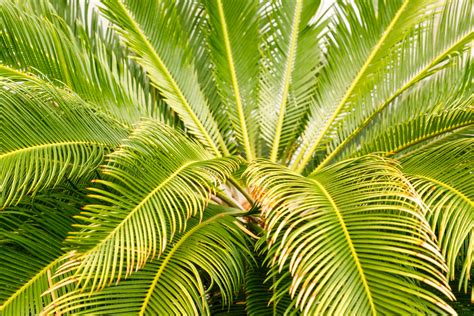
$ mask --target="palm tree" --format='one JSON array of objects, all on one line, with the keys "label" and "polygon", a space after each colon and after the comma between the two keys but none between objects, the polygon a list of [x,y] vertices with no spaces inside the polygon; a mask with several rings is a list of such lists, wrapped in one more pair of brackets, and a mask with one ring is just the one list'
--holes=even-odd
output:
[{"label": "palm tree", "polygon": [[393,0],[337,1],[326,9],[318,1],[190,0],[101,0],[7,0],[0,2],[0,93],[2,120],[0,155],[0,311],[2,315],[53,314],[137,314],[141,315],[247,313],[251,315],[309,314],[339,315],[456,313],[448,301],[455,299],[451,286],[467,294],[474,260],[474,154],[471,73],[473,3],[468,0]]}]

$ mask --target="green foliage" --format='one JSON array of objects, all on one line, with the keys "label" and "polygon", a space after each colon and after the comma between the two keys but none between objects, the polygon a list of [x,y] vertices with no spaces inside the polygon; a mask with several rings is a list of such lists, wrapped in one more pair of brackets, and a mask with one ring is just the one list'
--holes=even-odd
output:
[{"label": "green foliage", "polygon": [[118,145],[121,138],[127,134],[127,129],[113,120],[103,115],[70,92],[50,86],[49,84],[36,78],[31,79],[25,75],[18,76],[14,73],[0,69],[0,73],[5,75],[1,80],[0,99],[4,121],[2,125],[2,151],[0,155],[0,178],[2,190],[0,204],[2,208],[16,203],[26,194],[34,194],[43,189],[57,185],[66,178],[73,181],[88,175],[101,164],[106,153]]},{"label": "green foliage", "polygon": [[[437,234],[438,242],[449,267],[448,277],[454,281],[457,270],[461,273],[459,286],[463,285],[464,291],[467,291],[472,265],[472,238],[474,226],[474,189],[471,183],[465,180],[470,178],[474,167],[474,143],[472,138],[461,138],[445,144],[421,150],[416,156],[407,156],[401,160],[403,170],[408,176],[415,189],[419,193],[427,207],[426,217]],[[460,264],[462,268],[458,270],[456,264]]]},{"label": "green foliage", "polygon": [[[446,270],[441,253],[437,252],[430,227],[425,219],[417,197],[405,179],[391,162],[374,157],[367,156],[356,160],[348,160],[323,169],[313,176],[306,178],[282,166],[261,161],[251,165],[247,171],[249,185],[262,202],[269,248],[268,255],[280,271],[287,268],[293,277],[284,281],[298,308],[309,314],[365,314],[398,310],[408,314],[442,312],[442,308],[451,311],[448,306],[412,280],[421,281],[450,296],[447,280],[436,272]],[[398,289],[397,296],[390,295]]]},{"label": "green foliage", "polygon": [[471,297],[474,254],[474,205],[472,76],[473,4],[468,0],[336,0],[326,11],[318,1],[172,0],[0,0],[0,311],[1,315],[52,314],[247,314],[251,315],[314,314],[457,314],[448,301],[455,299],[450,283]]},{"label": "green foliage", "polygon": [[245,289],[246,291],[246,310],[249,315],[272,315],[297,314],[297,309],[294,308],[294,303],[289,294],[285,283],[292,279],[288,271],[280,276],[277,265],[271,265],[272,257],[267,253],[266,244],[267,246],[266,237],[262,237],[257,241],[255,249],[257,253],[255,262],[247,269]]},{"label": "green foliage", "polygon": [[92,290],[103,287],[128,276],[132,271],[141,269],[149,260],[161,255],[176,233],[184,230],[188,219],[193,216],[202,216],[210,195],[228,177],[240,166],[237,158],[214,158],[199,146],[173,130],[157,122],[145,121],[140,124],[118,149],[108,156],[108,162],[102,171],[106,178],[93,181],[101,185],[90,189],[98,202],[85,207],[79,217],[84,223],[77,226],[81,229],[70,236],[69,240],[74,246],[79,262],[76,271],[77,282],[86,287],[90,281]]},{"label": "green foliage", "polygon": [[66,292],[71,287],[65,287],[60,290],[49,294],[43,295],[52,285],[52,276],[66,255],[63,249],[65,237],[71,229],[71,225],[77,221],[72,217],[77,214],[83,201],[83,194],[63,187],[41,193],[34,198],[25,197],[18,205],[5,208],[0,214],[0,255],[2,259],[0,263],[0,279],[3,285],[0,290],[1,312],[6,315],[39,314],[47,304],[51,303],[57,296]]},{"label": "green foliage", "polygon": [[[71,291],[46,307],[46,313],[51,312],[82,314],[98,313],[103,314],[161,314],[202,314],[208,312],[209,308],[206,297],[214,288],[218,288],[222,296],[223,305],[228,305],[231,301],[234,292],[238,291],[243,281],[247,250],[245,234],[235,225],[235,216],[241,212],[217,206],[210,206],[206,211],[203,217],[194,217],[188,220],[186,229],[175,237],[172,244],[156,259],[147,264],[143,269],[115,286],[90,294],[90,287],[84,293],[80,290]],[[66,277],[65,282],[69,281]]]},{"label": "green foliage", "polygon": [[[118,38],[104,32],[104,24],[98,18],[97,10],[87,13],[78,11],[71,1],[62,0],[56,1],[21,1],[3,2],[1,15],[2,37],[0,44],[0,59],[1,63],[22,71],[34,73],[60,86],[65,85],[84,99],[126,124],[132,124],[142,116],[160,117],[162,109],[153,104],[154,95],[149,93],[149,82],[143,79],[144,74],[127,56],[128,52],[119,46]],[[55,10],[54,6],[66,6],[66,8]]]}]

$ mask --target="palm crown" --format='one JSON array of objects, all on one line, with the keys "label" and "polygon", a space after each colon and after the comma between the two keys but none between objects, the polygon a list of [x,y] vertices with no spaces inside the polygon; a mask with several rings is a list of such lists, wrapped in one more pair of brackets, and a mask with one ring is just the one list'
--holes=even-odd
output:
[{"label": "palm crown", "polygon": [[1,1],[0,38],[2,129],[0,160],[1,201],[0,224],[0,311],[5,315],[64,313],[89,314],[200,314],[232,312],[256,315],[294,313],[334,315],[456,313],[446,301],[454,299],[449,283],[468,293],[474,255],[474,208],[471,74],[472,38],[472,1],[399,0],[381,1],[338,1],[326,11],[318,1],[182,0],[27,1]]}]

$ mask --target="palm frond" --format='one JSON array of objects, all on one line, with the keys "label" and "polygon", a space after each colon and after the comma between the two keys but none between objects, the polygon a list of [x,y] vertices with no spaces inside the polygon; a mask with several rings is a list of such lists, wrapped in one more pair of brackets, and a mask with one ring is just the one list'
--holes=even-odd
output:
[{"label": "palm frond", "polygon": [[173,243],[170,243],[160,257],[147,264],[143,269],[118,284],[93,293],[76,290],[59,297],[45,309],[45,313],[52,312],[82,314],[109,314],[118,315],[136,313],[140,315],[149,314],[161,315],[174,314],[190,315],[195,314],[205,314],[209,312],[208,297],[209,291],[217,288],[220,292],[223,306],[230,304],[243,283],[246,262],[247,244],[245,235],[235,223],[235,217],[242,212],[213,205],[209,205],[203,215],[190,218],[185,230],[175,236]]},{"label": "palm frond", "polygon": [[255,152],[258,122],[255,114],[256,108],[256,97],[259,72],[258,66],[260,55],[259,50],[260,38],[258,30],[258,2],[250,0],[236,1],[219,1],[205,1],[210,26],[209,39],[210,50],[215,68],[214,73],[223,105],[230,119],[237,138],[243,146],[247,159],[251,160],[255,159]]},{"label": "palm frond", "polygon": [[[149,90],[149,83],[139,79],[143,76],[136,65],[131,64],[128,57],[113,34],[102,34],[105,28],[102,23],[96,23],[96,28],[102,31],[93,33],[76,19],[84,19],[73,6],[69,6],[67,12],[61,12],[63,16],[75,14],[80,15],[63,20],[49,2],[41,0],[30,1],[12,4],[5,0],[0,6],[1,13],[0,21],[1,37],[0,46],[0,60],[2,64],[46,78],[54,84],[60,86],[65,85],[74,91],[85,100],[92,103],[100,109],[109,113],[122,122],[131,125],[142,116],[154,117],[159,118],[162,113],[156,106],[160,103],[154,99]],[[93,10],[86,14],[88,18],[97,19],[98,13]]]},{"label": "palm frond", "polygon": [[[461,271],[463,288],[466,292],[470,277],[474,249],[471,241],[474,230],[474,189],[472,185],[474,178],[472,171],[474,167],[474,140],[470,138],[464,138],[423,150],[414,156],[409,156],[401,160],[403,170],[408,176],[414,187],[421,197],[428,208],[426,216],[438,238],[439,245],[449,267],[448,276],[453,281],[457,271]],[[466,247],[468,251],[461,251]]]},{"label": "palm frond", "polygon": [[0,145],[0,154],[1,208],[14,204],[25,194],[34,194],[44,188],[54,186],[66,178],[73,181],[86,175],[96,168],[101,163],[105,153],[119,144],[120,139],[126,136],[127,129],[104,115],[92,109],[79,98],[67,91],[54,88],[43,81],[18,73],[13,73],[3,66],[0,70],[2,75],[8,72],[8,76],[0,78],[0,98],[4,121],[2,127],[2,137]]},{"label": "palm frond", "polygon": [[410,147],[407,150],[399,152],[393,155],[396,160],[400,161],[412,155],[416,155],[420,152],[446,144],[452,142],[458,141],[459,139],[470,138],[474,136],[474,125],[470,125],[456,130],[455,130],[450,133],[443,134],[435,139],[424,142],[416,146]]},{"label": "palm frond", "polygon": [[295,145],[307,122],[309,109],[316,102],[315,98],[316,90],[319,80],[319,73],[325,61],[323,50],[321,47],[321,42],[326,32],[328,20],[327,18],[321,18],[314,23],[308,25],[300,31],[294,69],[292,75],[292,80],[288,97],[288,104],[286,105],[285,116],[283,120],[279,142],[279,154],[280,160],[287,163],[296,149]]},{"label": "palm frond", "polygon": [[454,313],[451,307],[443,301],[441,297],[421,287],[420,282],[439,291],[448,297],[453,298],[446,280],[438,271],[447,270],[443,258],[437,247],[431,228],[424,218],[419,199],[396,167],[389,160],[369,156],[357,159],[345,161],[324,169],[311,177],[306,178],[284,167],[263,161],[251,165],[247,172],[248,182],[254,191],[255,198],[262,203],[269,246],[269,260],[282,271],[287,263],[292,279],[286,285],[298,308],[304,313],[319,314],[418,313]]},{"label": "palm frond", "polygon": [[[352,154],[358,150],[354,150],[358,144],[372,143],[378,136],[387,132],[402,132],[398,137],[398,147],[387,147],[387,152],[395,152],[417,144],[422,139],[435,139],[440,135],[450,132],[458,128],[472,124],[472,116],[468,112],[472,112],[472,96],[470,90],[472,72],[470,52],[466,41],[461,40],[462,46],[457,44],[440,55],[441,59],[433,62],[431,66],[436,65],[433,69],[425,65],[415,78],[418,82],[409,89],[405,89],[409,84],[395,94],[387,101],[381,102],[382,106],[375,111],[361,124],[361,118],[359,114],[348,114],[343,123],[337,130],[333,139],[327,146],[327,151],[331,153],[322,161],[323,165]],[[423,123],[431,120],[439,124],[426,128]],[[414,66],[405,68],[416,69],[423,66]],[[467,111],[465,114],[458,115],[461,110]],[[393,82],[394,78],[386,81]],[[428,78],[419,79],[424,76]],[[354,131],[349,135],[350,130]],[[415,58],[412,62],[417,62]]]},{"label": "palm frond", "polygon": [[[0,314],[10,316],[34,314],[167,315],[278,315],[455,314],[459,304],[446,302],[472,290],[474,251],[474,140],[472,80],[473,2],[469,0],[254,0],[0,0]],[[459,291],[451,291],[449,284],[459,286]]]},{"label": "palm frond", "polygon": [[418,85],[418,89],[414,89],[395,101],[372,122],[370,128],[347,144],[333,159],[337,161],[348,157],[359,156],[370,153],[379,152],[385,155],[396,155],[400,153],[412,151],[421,145],[437,141],[445,135],[453,133],[474,123],[474,114],[472,110],[472,102],[473,98],[469,90],[471,80],[470,61],[468,57],[465,63],[458,58],[459,63],[453,65],[444,70],[437,72],[430,80]]},{"label": "palm frond", "polygon": [[371,143],[365,143],[356,153],[357,156],[375,152],[381,152],[390,156],[409,149],[411,147],[437,137],[443,134],[458,130],[470,125],[474,124],[474,112],[467,110],[455,110],[443,112],[437,115],[431,115],[419,116],[409,121],[400,123],[389,128],[381,135]]},{"label": "palm frond", "polygon": [[[144,68],[153,84],[159,89],[168,105],[178,114],[185,125],[194,136],[198,138],[203,145],[210,149],[218,156],[222,153],[228,154],[227,148],[213,116],[198,80],[191,56],[192,50],[186,49],[189,36],[180,24],[176,6],[187,6],[180,2],[166,1],[158,2],[148,0],[144,1],[128,0],[123,3],[119,0],[105,0],[103,10],[106,17],[115,25],[123,40],[136,55],[136,59]],[[180,9],[180,14],[190,13]]]},{"label": "palm frond", "polygon": [[264,235],[257,242],[255,249],[257,253],[255,262],[251,263],[246,273],[246,282],[245,286],[246,292],[246,310],[249,315],[291,315],[298,314],[298,310],[294,308],[294,302],[289,295],[288,290],[285,286],[278,286],[291,278],[289,272],[285,272],[286,276],[282,277],[277,268],[265,259],[267,241]]},{"label": "palm frond", "polygon": [[[424,1],[391,1],[383,6],[376,8],[365,2],[355,6],[350,5],[336,16],[339,21],[328,47],[328,64],[335,68],[328,68],[327,74],[323,71],[317,104],[312,108],[308,124],[297,153],[293,158],[292,166],[301,172],[314,157],[315,152],[320,151],[324,154],[327,149],[327,144],[332,141],[342,148],[357,135],[384,109],[396,98],[419,81],[440,69],[450,55],[467,49],[471,35],[471,28],[469,24],[469,2],[450,1],[443,7],[438,2]],[[319,169],[327,164],[340,149],[338,148],[319,165]],[[364,12],[364,16],[360,20],[358,12]]]},{"label": "palm frond", "polygon": [[208,15],[205,6],[205,1],[188,1],[174,7],[177,11],[177,17],[179,21],[179,25],[183,28],[183,32],[189,36],[186,41],[187,52],[185,56],[192,61],[198,81],[209,107],[209,110],[212,114],[226,145],[228,151],[233,153],[240,147],[233,131],[232,124],[219,92],[213,72],[215,68],[212,58],[209,40],[210,24]]},{"label": "palm frond", "polygon": [[189,218],[203,213],[212,192],[238,168],[240,163],[237,158],[212,158],[211,154],[197,144],[190,141],[185,136],[157,122],[145,121],[138,126],[127,140],[123,141],[122,146],[108,157],[108,162],[103,169],[103,174],[108,178],[94,181],[102,186],[91,187],[91,196],[98,199],[98,203],[86,206],[80,217],[85,223],[77,226],[83,229],[72,234],[69,241],[77,247],[77,259],[80,263],[76,270],[78,281],[82,287],[90,286],[94,289],[101,288],[118,280],[143,267],[146,262],[160,255],[172,240],[175,233],[183,231]]},{"label": "palm frond", "polygon": [[[286,114],[292,104],[288,102],[288,98],[292,82],[293,72],[297,58],[300,59],[306,57],[302,54],[297,56],[300,35],[307,25],[310,19],[316,12],[320,1],[308,1],[298,0],[285,2],[275,1],[268,2],[263,9],[264,18],[266,23],[263,30],[265,39],[264,48],[263,72],[259,89],[259,109],[261,121],[261,134],[270,151],[270,159],[276,162],[280,145],[280,140]],[[306,65],[311,72],[311,65]],[[317,51],[317,45],[313,46]]]},{"label": "palm frond", "polygon": [[[47,295],[42,294],[52,286],[51,279],[55,269],[64,258],[65,254],[63,241],[75,221],[72,216],[79,212],[81,199],[75,193],[61,189],[57,189],[38,196],[33,199],[25,198],[16,206],[8,207],[0,212],[0,281],[2,285],[0,289],[0,314],[5,315],[38,315],[46,305],[52,302],[58,292]],[[61,290],[66,291],[68,287]]]}]

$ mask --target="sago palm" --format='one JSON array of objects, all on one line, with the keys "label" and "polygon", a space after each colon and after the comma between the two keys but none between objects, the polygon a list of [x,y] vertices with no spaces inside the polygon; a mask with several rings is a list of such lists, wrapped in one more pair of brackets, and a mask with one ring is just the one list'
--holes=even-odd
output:
[{"label": "sago palm", "polygon": [[397,0],[337,1],[328,7],[316,1],[250,0],[105,0],[101,1],[49,0],[0,1],[0,100],[2,117],[0,155],[0,314],[5,315],[50,314],[117,314],[180,315],[232,313],[256,315],[307,314],[340,315],[457,313],[450,305],[454,290],[471,294],[470,281],[474,257],[474,208],[472,75],[472,0]]}]

